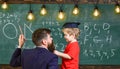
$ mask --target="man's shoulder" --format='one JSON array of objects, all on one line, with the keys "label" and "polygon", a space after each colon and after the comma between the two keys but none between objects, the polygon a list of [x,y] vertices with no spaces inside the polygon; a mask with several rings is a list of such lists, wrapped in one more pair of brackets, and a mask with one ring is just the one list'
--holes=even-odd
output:
[{"label": "man's shoulder", "polygon": [[58,58],[58,56],[51,52],[49,52],[49,56],[52,58]]},{"label": "man's shoulder", "polygon": [[25,54],[27,55],[32,54],[34,53],[34,49],[22,49],[22,54],[26,55]]},{"label": "man's shoulder", "polygon": [[35,49],[23,49],[22,48],[23,52],[32,51]]},{"label": "man's shoulder", "polygon": [[43,54],[47,56],[49,58],[57,57],[58,56],[48,50],[44,48],[34,48],[32,49],[23,49],[23,53],[26,54],[34,54],[38,55],[41,54],[42,55]]}]

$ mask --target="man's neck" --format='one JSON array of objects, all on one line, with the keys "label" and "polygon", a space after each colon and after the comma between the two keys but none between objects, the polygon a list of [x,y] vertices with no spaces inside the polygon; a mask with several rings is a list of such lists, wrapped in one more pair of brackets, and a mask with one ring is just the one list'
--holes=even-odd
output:
[{"label": "man's neck", "polygon": [[42,45],[41,46],[37,46],[37,47],[44,48],[48,50],[48,48],[46,46]]}]

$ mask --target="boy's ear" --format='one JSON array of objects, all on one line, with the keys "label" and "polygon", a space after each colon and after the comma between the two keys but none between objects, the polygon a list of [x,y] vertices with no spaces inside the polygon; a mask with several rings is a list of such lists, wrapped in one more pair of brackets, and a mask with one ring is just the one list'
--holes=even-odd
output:
[{"label": "boy's ear", "polygon": [[73,34],[72,35],[75,39],[75,34]]}]

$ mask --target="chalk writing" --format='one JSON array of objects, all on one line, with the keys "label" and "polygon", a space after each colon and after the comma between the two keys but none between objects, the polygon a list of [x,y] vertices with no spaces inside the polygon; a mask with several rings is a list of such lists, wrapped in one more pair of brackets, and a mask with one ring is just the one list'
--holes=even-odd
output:
[{"label": "chalk writing", "polygon": [[[83,44],[84,46],[89,45],[90,48],[89,49],[85,48],[87,49],[83,49],[85,50],[81,53],[83,54],[87,57],[88,56],[90,56],[94,58],[96,57],[97,58],[98,56],[101,61],[103,58],[109,59],[109,58],[114,56],[115,54],[115,49],[112,49],[112,48],[107,51],[102,51],[106,49],[103,48],[107,48],[105,46],[106,42],[107,44],[111,44],[113,36],[110,34],[111,30],[110,29],[111,27],[109,23],[102,23],[102,25],[96,24],[97,23],[93,24],[90,22],[87,23],[87,21],[84,25],[84,29],[81,31],[83,31],[85,35],[84,36]],[[98,49],[98,46],[100,50],[97,49],[93,50],[92,47],[96,47],[96,45]],[[91,41],[91,43],[88,42]],[[105,35],[102,35],[103,34]]]},{"label": "chalk writing", "polygon": [[104,60],[105,58],[108,59],[109,59],[109,58],[114,56],[115,55],[115,51],[117,50],[113,49],[108,50],[110,51],[105,51],[95,50],[97,51],[93,50],[89,50],[85,49],[83,52],[83,53],[86,57],[91,56],[89,57],[97,58],[101,60],[102,60],[104,56]]},{"label": "chalk writing", "polygon": [[[18,31],[15,29],[17,29],[15,25],[11,23],[8,23],[4,25],[3,28],[3,33],[6,38],[11,39],[15,39],[17,36],[18,35]],[[12,34],[16,34],[13,36],[8,36],[11,34],[7,34],[8,32],[9,31],[5,32],[6,27],[11,27],[9,28],[13,27],[15,31],[16,32]],[[6,29],[9,30],[11,29]]]}]

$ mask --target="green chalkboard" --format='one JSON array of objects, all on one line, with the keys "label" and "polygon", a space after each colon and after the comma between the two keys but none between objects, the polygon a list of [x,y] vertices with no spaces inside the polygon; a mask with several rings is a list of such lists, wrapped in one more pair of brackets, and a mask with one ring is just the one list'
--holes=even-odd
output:
[{"label": "green chalkboard", "polygon": [[[63,37],[61,30],[62,25],[66,22],[69,21],[74,21],[81,22],[81,24],[79,27],[81,31],[81,32],[78,42],[79,40],[81,50],[80,53],[80,65],[120,65],[120,14],[116,14],[114,11],[114,5],[108,5],[102,4],[98,5],[99,8],[101,13],[100,17],[96,18],[92,16],[93,8],[94,10],[94,5],[90,4],[85,4],[79,5],[80,10],[80,14],[76,16],[72,15],[72,8],[75,6],[72,4],[65,4],[63,5],[63,9],[65,13],[66,17],[64,20],[58,20],[57,18],[57,14],[59,10],[59,5],[55,4],[46,4],[47,10],[48,10],[48,14],[45,16],[43,16],[39,15],[39,11],[41,6],[43,5],[39,4],[31,4],[33,12],[35,15],[35,20],[31,22],[26,20],[26,16],[29,10],[29,4],[10,4],[8,10],[4,10],[0,9],[0,64],[9,64],[10,58],[12,54],[16,48],[18,44],[18,37],[20,33],[18,24],[21,26],[26,39],[26,43],[25,43],[23,48],[27,48],[27,49],[35,47],[31,40],[31,36],[33,31],[38,28],[44,28],[42,27],[48,28],[52,30],[52,35],[54,39],[55,45],[57,50],[62,51],[64,50],[66,43]],[[61,64],[61,60],[59,58],[59,64]]]}]

